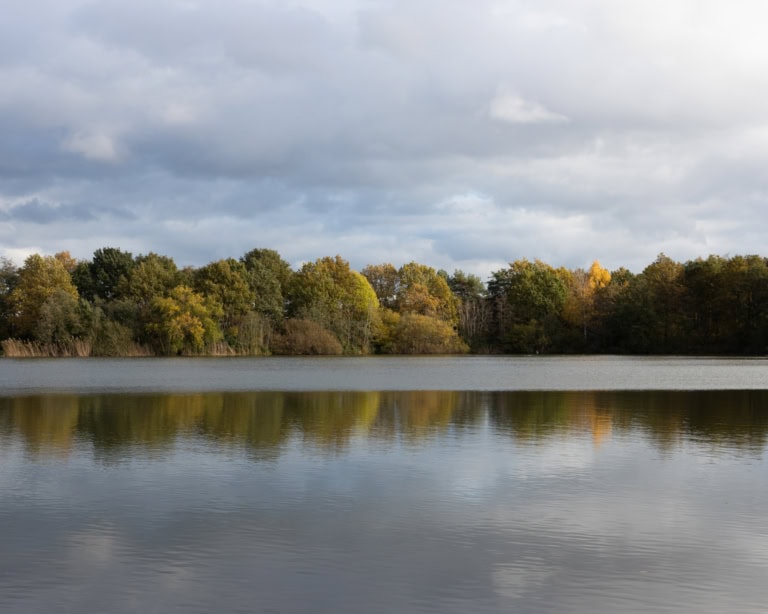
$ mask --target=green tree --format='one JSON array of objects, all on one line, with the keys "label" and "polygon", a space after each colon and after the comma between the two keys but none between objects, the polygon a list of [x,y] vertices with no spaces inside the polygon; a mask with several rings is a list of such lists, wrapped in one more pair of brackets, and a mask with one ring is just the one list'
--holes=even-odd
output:
[{"label": "green tree", "polygon": [[124,286],[135,264],[131,252],[125,252],[118,248],[106,247],[95,250],[91,262],[79,263],[73,273],[73,279],[81,296],[91,301],[98,298],[107,301],[120,298],[120,288]]},{"label": "green tree", "polygon": [[171,289],[181,284],[181,275],[173,259],[151,252],[145,255],[136,256],[133,266],[128,273],[119,283],[118,294],[134,302],[141,307],[148,306],[157,297],[167,296]]},{"label": "green tree", "polygon": [[488,286],[489,296],[493,307],[491,335],[500,342],[502,350],[515,353],[538,353],[550,350],[556,335],[560,333],[562,327],[560,315],[567,296],[567,285],[562,274],[544,262],[537,260],[533,262],[524,259],[513,262],[508,268],[494,272]]},{"label": "green tree", "polygon": [[643,276],[635,274],[625,268],[621,268],[611,272],[611,282],[598,295],[596,310],[602,322],[604,335],[602,350],[619,353],[650,353],[653,345],[654,314],[649,304]]},{"label": "green tree", "polygon": [[743,354],[764,354],[768,349],[768,266],[764,258],[754,255],[734,256],[726,262],[722,274],[722,284],[726,288],[727,304],[726,320],[731,324],[730,340],[728,350]]},{"label": "green tree", "polygon": [[35,325],[35,338],[42,343],[64,345],[71,343],[74,339],[91,340],[94,332],[93,326],[95,317],[91,305],[83,299],[78,299],[69,292],[59,288],[54,291],[40,307],[38,319]]},{"label": "green tree", "polygon": [[281,258],[277,251],[266,249],[253,249],[245,254],[241,260],[247,272],[248,283],[254,295],[253,310],[275,322],[281,320],[285,310],[286,292],[293,274],[289,264]]},{"label": "green tree", "polygon": [[227,340],[232,345],[236,344],[238,333],[238,328],[243,319],[251,310],[255,299],[253,291],[248,283],[246,268],[242,262],[231,258],[213,262],[195,271],[193,276],[194,288],[197,292],[218,304],[220,316],[219,324],[224,333]]},{"label": "green tree", "polygon": [[719,256],[710,256],[706,259],[698,259],[685,263],[683,272],[684,298],[684,308],[687,345],[690,351],[701,353],[726,351],[728,344],[727,338],[731,330],[728,320],[729,303],[731,299],[725,273],[726,259]]},{"label": "green tree", "polygon": [[683,265],[674,261],[662,253],[657,258],[652,264],[645,268],[641,276],[641,287],[644,291],[644,297],[643,306],[650,309],[653,325],[653,352],[668,352],[683,349],[681,345],[683,324],[683,301],[685,288],[683,284]]},{"label": "green tree", "polygon": [[0,339],[7,338],[11,333],[11,307],[9,299],[11,291],[15,286],[18,280],[18,270],[11,260],[4,257],[0,257]]}]

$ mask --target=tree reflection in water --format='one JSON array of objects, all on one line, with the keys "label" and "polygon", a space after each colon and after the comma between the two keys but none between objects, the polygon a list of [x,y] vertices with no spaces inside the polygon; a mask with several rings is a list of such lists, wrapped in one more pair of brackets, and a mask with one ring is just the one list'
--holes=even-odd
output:
[{"label": "tree reflection in water", "polygon": [[616,433],[639,432],[661,450],[671,450],[688,440],[712,447],[759,453],[765,445],[768,432],[768,391],[484,392],[415,391],[403,392],[254,392],[167,394],[36,395],[0,398],[0,437],[20,439],[29,455],[66,456],[78,440],[90,443],[96,455],[106,460],[136,446],[158,451],[175,446],[179,440],[200,437],[223,446],[245,448],[254,459],[276,458],[287,441],[298,441],[317,450],[338,453],[356,439],[417,442],[436,433],[487,425],[500,435],[508,436],[520,443],[534,443],[577,435],[591,435],[596,446]]}]

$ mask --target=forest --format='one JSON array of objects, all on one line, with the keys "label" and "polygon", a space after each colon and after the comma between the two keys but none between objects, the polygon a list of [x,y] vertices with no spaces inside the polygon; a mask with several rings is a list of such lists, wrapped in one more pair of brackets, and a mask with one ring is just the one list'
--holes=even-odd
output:
[{"label": "forest", "polygon": [[681,263],[661,254],[639,274],[622,268],[610,272],[596,261],[587,269],[556,268],[539,260],[517,260],[491,274],[487,282],[456,269],[452,274],[413,261],[398,267],[388,263],[369,265],[357,272],[340,256],[320,258],[295,270],[273,249],[253,249],[238,259],[227,258],[199,267],[178,267],[171,257],[150,253],[136,256],[119,248],[107,247],[96,250],[90,260],[76,260],[67,251],[51,255],[31,254],[20,267],[5,258],[0,259],[0,341],[4,356],[157,356],[435,354],[589,354],[762,355],[768,353],[768,259],[758,256],[711,256]]}]

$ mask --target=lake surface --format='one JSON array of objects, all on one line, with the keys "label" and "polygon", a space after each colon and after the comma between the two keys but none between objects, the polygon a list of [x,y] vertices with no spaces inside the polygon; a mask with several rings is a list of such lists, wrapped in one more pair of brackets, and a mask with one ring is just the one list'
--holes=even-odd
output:
[{"label": "lake surface", "polygon": [[765,612],[768,601],[768,363],[764,360],[472,357],[427,359],[16,360],[0,360],[0,612],[374,612],[746,612]]},{"label": "lake surface", "polygon": [[507,356],[373,357],[360,358],[338,357],[300,357],[159,359],[0,359],[0,391],[9,394],[36,392],[89,392],[298,390],[313,391],[340,390],[525,390],[768,389],[768,359],[621,357],[511,357]]}]

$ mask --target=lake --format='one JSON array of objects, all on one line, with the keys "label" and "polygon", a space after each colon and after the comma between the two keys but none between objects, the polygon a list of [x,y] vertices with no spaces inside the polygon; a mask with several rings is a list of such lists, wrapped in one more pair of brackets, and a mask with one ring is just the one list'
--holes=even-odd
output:
[{"label": "lake", "polygon": [[0,360],[0,612],[202,612],[327,613],[642,612],[764,612],[768,601],[768,361],[760,359],[482,357],[376,358],[252,359]]}]

